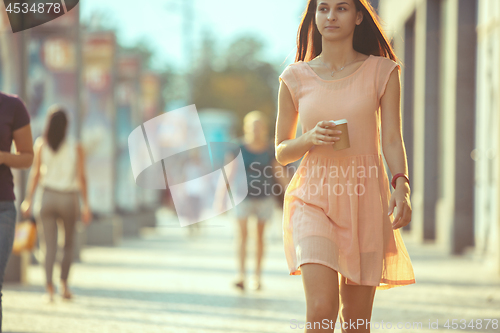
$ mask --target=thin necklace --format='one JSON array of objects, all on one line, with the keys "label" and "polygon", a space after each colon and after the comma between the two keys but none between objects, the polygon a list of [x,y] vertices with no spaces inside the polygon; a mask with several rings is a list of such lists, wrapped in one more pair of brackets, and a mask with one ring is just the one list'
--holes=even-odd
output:
[{"label": "thin necklace", "polygon": [[[356,58],[351,62],[347,64],[346,64],[340,68],[340,69],[336,71],[332,71],[331,76],[332,78],[333,76],[336,72],[340,72],[341,71],[348,65],[352,63],[356,60],[358,56],[356,56]],[[322,58],[322,55],[321,55],[319,56],[318,57],[318,58],[325,67],[329,70],[331,69],[323,62],[321,58]]]}]

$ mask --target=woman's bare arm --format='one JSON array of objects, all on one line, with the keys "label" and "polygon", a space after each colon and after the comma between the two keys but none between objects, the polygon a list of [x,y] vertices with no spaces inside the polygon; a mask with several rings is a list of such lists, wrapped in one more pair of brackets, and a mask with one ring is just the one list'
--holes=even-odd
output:
[{"label": "woman's bare arm", "polygon": [[85,168],[86,165],[85,160],[85,152],[83,147],[79,142],[76,147],[77,153],[77,175],[79,183],[80,188],[80,192],[83,204],[82,203],[82,207],[81,214],[82,222],[87,225],[92,221],[92,213],[89,205],[87,193],[87,184]]},{"label": "woman's bare arm", "polygon": [[[391,174],[402,173],[408,174],[406,155],[402,134],[402,130],[400,108],[400,84],[398,71],[396,68],[391,74],[387,85],[385,93],[382,97],[381,102],[382,142],[382,146],[385,158],[389,167]],[[396,189],[400,186],[404,187],[407,183],[404,178],[398,178],[396,182]]]},{"label": "woman's bare arm", "polygon": [[77,162],[77,171],[78,179],[80,187],[80,191],[83,203],[83,205],[88,207],[87,185],[85,167],[85,153],[83,148],[81,144],[77,144],[77,157],[78,155]]},{"label": "woman's bare arm", "polygon": [[294,106],[291,94],[285,83],[281,81],[279,90],[278,107],[278,112],[276,125],[275,148],[276,159],[278,163],[284,166],[298,160],[303,157],[306,152],[313,146],[313,144],[309,136],[309,132],[307,132],[297,138],[295,136],[299,115]]},{"label": "woman's bare arm", "polygon": [[[394,70],[391,74],[386,89],[386,91],[381,100],[382,139],[383,152],[388,165],[392,174],[401,173],[408,174],[406,153],[402,135],[400,104],[400,84],[398,71]],[[392,192],[389,204],[389,213],[391,215],[395,207],[397,212],[392,225],[393,229],[397,229],[405,226],[411,221],[412,211],[410,200],[410,189],[409,185],[402,176],[396,180],[396,189]]]},{"label": "woman's bare arm", "polygon": [[31,203],[34,194],[38,184],[40,175],[41,157],[41,149],[43,144],[43,140],[41,138],[35,141],[34,152],[34,159],[32,167],[29,174],[28,180],[27,191],[25,199],[27,202]]}]

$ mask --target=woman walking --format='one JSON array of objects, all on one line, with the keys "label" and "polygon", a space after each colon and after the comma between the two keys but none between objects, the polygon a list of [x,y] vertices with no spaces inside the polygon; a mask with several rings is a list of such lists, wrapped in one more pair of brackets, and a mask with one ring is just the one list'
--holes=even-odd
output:
[{"label": "woman walking", "polygon": [[46,285],[47,295],[50,302],[54,301],[54,288],[52,280],[53,268],[56,258],[58,244],[57,239],[58,230],[57,223],[59,219],[63,222],[65,236],[64,253],[61,265],[61,272],[60,276],[62,287],[61,295],[63,299],[71,299],[72,295],[68,287],[68,277],[73,255],[73,246],[76,222],[78,218],[79,208],[79,193],[81,193],[83,204],[81,212],[82,221],[88,225],[92,219],[87,197],[84,154],[82,146],[67,135],[68,119],[66,111],[57,104],[49,109],[48,120],[44,134],[35,141],[35,153],[34,164],[30,172],[27,194],[21,208],[24,216],[31,216],[33,197],[37,186],[40,182],[42,190],[40,202],[36,203],[33,211],[38,225],[43,231],[44,238]]},{"label": "woman walking", "polygon": [[[238,275],[234,285],[241,290],[246,290],[246,254],[248,234],[248,220],[251,216],[255,216],[257,220],[256,241],[256,260],[255,273],[251,276],[250,289],[257,290],[262,289],[261,278],[261,269],[265,246],[265,228],[271,219],[275,208],[275,196],[286,187],[288,183],[281,166],[275,159],[275,153],[273,145],[269,138],[268,120],[263,112],[255,110],[246,114],[243,121],[243,139],[238,141],[239,149],[242,155],[246,176],[246,185],[248,193],[244,200],[235,207],[235,215],[238,227],[237,247]],[[230,184],[235,176],[235,172],[238,168],[236,163],[229,163],[236,157],[231,152],[226,155],[226,165],[228,165],[228,178]],[[217,198],[218,205],[222,206],[224,192],[218,187]],[[279,185],[278,191],[274,185]]]},{"label": "woman walking", "polygon": [[[302,275],[307,305],[307,322],[305,332],[334,331],[330,321],[335,323],[339,314],[342,332],[369,332],[375,291],[415,283],[413,268],[399,230],[411,221],[410,190],[405,148],[402,136],[400,109],[400,86],[396,56],[381,29],[374,11],[367,0],[309,0],[299,28],[296,60],[281,73],[275,144],[277,160],[284,165],[303,158],[285,193],[283,224],[284,246],[290,275]],[[350,147],[338,150],[333,149],[341,134],[333,120],[347,119]],[[395,188],[392,194],[382,157],[382,150],[393,177],[391,184]],[[299,114],[303,133],[299,138],[294,137]],[[397,216],[391,215],[396,206]]]},{"label": "woman walking", "polygon": [[273,184],[273,172],[267,172],[264,170],[274,167],[277,162],[275,161],[274,148],[271,141],[269,141],[268,126],[266,115],[263,112],[255,110],[245,115],[243,122],[243,128],[244,134],[243,139],[239,144],[244,162],[247,178],[248,195],[242,202],[235,207],[235,210],[239,233],[238,238],[238,266],[239,272],[235,286],[243,290],[245,289],[246,271],[246,251],[248,234],[247,223],[248,219],[253,215],[257,218],[256,247],[256,262],[255,271],[250,280],[250,288],[254,290],[260,290],[262,286],[261,283],[261,270],[265,244],[264,243],[265,239],[264,232],[266,224],[268,224],[273,214],[275,200],[271,192],[271,187]]},{"label": "woman walking", "polygon": [[[33,161],[33,145],[29,114],[24,104],[17,96],[5,94],[0,91],[0,333],[2,330],[2,293],[1,293],[6,266],[12,250],[14,240],[16,219],[17,214],[15,204],[15,200],[13,176],[10,168],[16,168],[25,169],[30,167]],[[11,147],[14,141],[17,153],[11,153]]]}]

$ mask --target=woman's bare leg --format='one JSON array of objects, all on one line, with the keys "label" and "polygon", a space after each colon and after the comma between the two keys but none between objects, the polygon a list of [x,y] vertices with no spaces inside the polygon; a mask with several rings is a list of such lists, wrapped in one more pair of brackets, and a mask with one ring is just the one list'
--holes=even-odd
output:
[{"label": "woman's bare leg", "polygon": [[[307,307],[306,321],[307,321],[304,332],[308,333],[325,332],[333,332],[337,318],[339,307],[339,294],[338,275],[337,271],[323,265],[311,263],[301,265],[302,278],[305,292]],[[307,323],[309,323],[310,329],[308,329]]]},{"label": "woman's bare leg", "polygon": [[261,271],[262,261],[264,250],[264,232],[266,220],[258,220],[257,225],[257,231],[256,262],[255,278],[257,284],[260,284],[261,276]]},{"label": "woman's bare leg", "polygon": [[62,292],[61,294],[63,299],[70,299],[73,297],[72,294],[69,289],[67,280],[62,280],[61,278]]},{"label": "woman's bare leg", "polygon": [[341,323],[347,322],[342,327],[342,333],[354,332],[359,333],[370,333],[370,325],[366,324],[371,321],[372,308],[376,289],[376,286],[352,285],[345,284],[345,279],[343,276],[340,287],[340,299],[341,303],[340,314]]},{"label": "woman's bare leg", "polygon": [[239,232],[238,241],[238,253],[239,273],[238,282],[244,283],[245,278],[246,274],[245,269],[246,254],[247,234],[248,236],[247,227],[247,219],[238,219]]}]

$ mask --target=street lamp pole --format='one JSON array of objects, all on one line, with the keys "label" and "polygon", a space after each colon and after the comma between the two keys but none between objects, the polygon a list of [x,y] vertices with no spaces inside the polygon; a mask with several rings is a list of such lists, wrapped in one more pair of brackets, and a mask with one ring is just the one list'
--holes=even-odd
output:
[{"label": "street lamp pole", "polygon": [[173,1],[173,0],[167,5],[167,10],[172,11],[178,11],[182,16],[181,34],[182,42],[182,51],[184,55],[183,59],[184,61],[184,73],[186,93],[185,99],[188,104],[193,104],[193,89],[192,89],[194,61],[193,50],[193,27],[195,15],[194,10],[194,0],[181,0]]},{"label": "street lamp pole", "polygon": [[183,3],[183,12],[184,25],[183,23],[184,41],[185,67],[185,74],[187,86],[187,104],[189,105],[193,103],[193,88],[192,90],[193,82],[194,59],[193,52],[193,35],[194,13],[193,0],[188,1],[184,0]]}]

